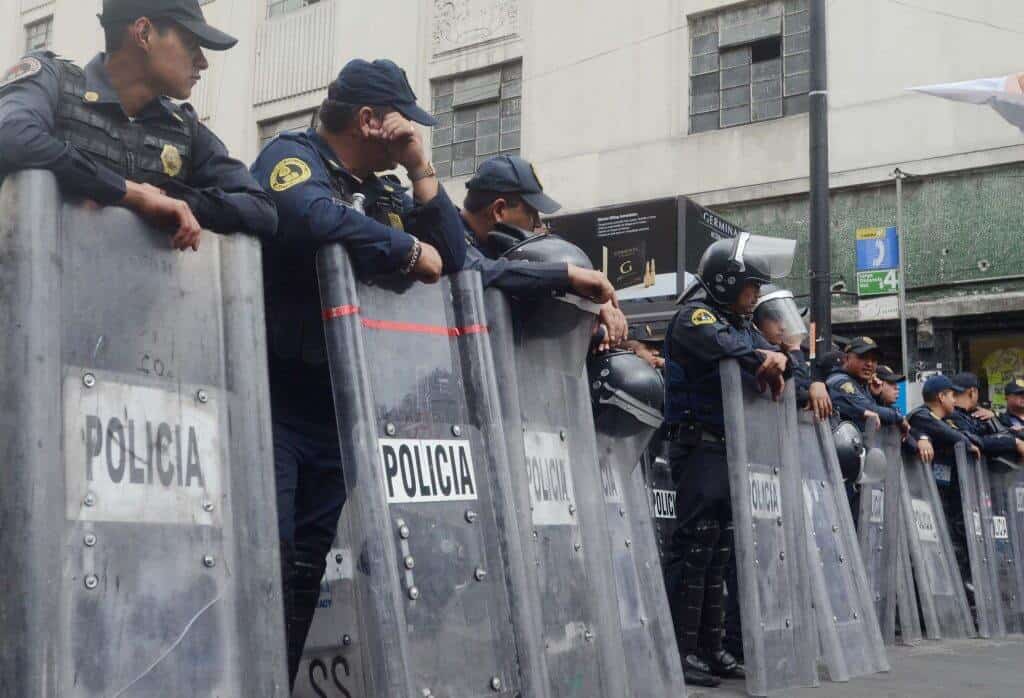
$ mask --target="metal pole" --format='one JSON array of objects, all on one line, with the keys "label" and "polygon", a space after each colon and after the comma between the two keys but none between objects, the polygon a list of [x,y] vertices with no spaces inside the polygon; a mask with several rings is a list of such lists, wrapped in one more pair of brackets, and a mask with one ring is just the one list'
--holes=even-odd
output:
[{"label": "metal pole", "polygon": [[906,309],[906,280],[904,259],[904,245],[905,241],[903,219],[902,183],[906,175],[897,167],[893,173],[896,183],[896,197],[897,213],[896,217],[898,246],[898,314],[899,318],[902,360],[902,372],[907,381],[911,381],[908,344]]},{"label": "metal pole", "polygon": [[831,273],[829,211],[828,114],[827,68],[826,0],[811,0],[809,20],[810,26],[810,49],[811,65],[809,103],[810,135],[810,229],[809,248],[811,292],[811,319],[816,333],[815,354],[820,355],[830,350],[832,340],[831,317]]}]

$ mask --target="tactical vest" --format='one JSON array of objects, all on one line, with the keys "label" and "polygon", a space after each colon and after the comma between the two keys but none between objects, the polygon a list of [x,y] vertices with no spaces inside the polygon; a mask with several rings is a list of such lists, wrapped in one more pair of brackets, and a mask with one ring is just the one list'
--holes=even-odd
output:
[{"label": "tactical vest", "polygon": [[[327,357],[316,268],[316,249],[297,249],[291,247],[278,250],[271,249],[264,252],[265,300],[269,350],[277,357],[288,360],[299,360],[309,365],[326,367]],[[391,228],[401,228],[401,216],[404,206],[403,190],[395,178],[393,190],[366,202],[366,215]],[[351,204],[354,191],[342,173],[336,172],[325,161],[324,165],[329,175],[331,187],[338,199],[346,204]]]},{"label": "tactical vest", "polygon": [[172,180],[187,182],[191,176],[196,123],[194,118],[178,105],[171,105],[173,119],[133,121],[112,106],[90,102],[84,70],[69,61],[59,60],[60,91],[56,122],[55,136],[85,152],[94,160],[131,181],[161,186]]},{"label": "tactical vest", "polygon": [[673,332],[675,324],[684,312],[692,312],[692,306],[684,306],[671,321],[666,332],[663,353],[665,360],[665,375],[666,387],[664,412],[666,424],[698,423],[719,434],[724,430],[724,423],[719,366],[717,361],[697,366],[695,361],[679,356],[673,344]]}]

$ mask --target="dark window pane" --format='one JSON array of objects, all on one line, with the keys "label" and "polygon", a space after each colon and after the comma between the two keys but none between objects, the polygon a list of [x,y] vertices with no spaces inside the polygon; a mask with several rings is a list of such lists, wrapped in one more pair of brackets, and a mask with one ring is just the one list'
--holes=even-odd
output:
[{"label": "dark window pane", "polygon": [[782,104],[781,100],[772,100],[774,101],[758,102],[754,103],[751,108],[753,121],[759,121],[782,117]]},{"label": "dark window pane", "polygon": [[719,73],[712,73],[710,74],[698,76],[691,78],[691,94],[696,95],[713,94],[717,94],[720,88],[719,81]]},{"label": "dark window pane", "polygon": [[520,132],[510,133],[502,134],[500,146],[501,150],[520,148]]},{"label": "dark window pane", "polygon": [[452,142],[453,134],[452,129],[440,129],[433,132],[432,139],[434,145],[447,145]]},{"label": "dark window pane", "polygon": [[695,95],[690,97],[690,114],[697,114],[706,113],[710,111],[718,111],[720,103],[720,93],[716,92],[708,95]]},{"label": "dark window pane", "polygon": [[787,116],[806,113],[809,111],[809,98],[807,94],[784,98],[784,115]]},{"label": "dark window pane", "polygon": [[472,174],[475,170],[475,157],[463,160],[458,160],[453,163],[452,172],[452,176],[459,176]]},{"label": "dark window pane", "polygon": [[460,125],[455,127],[454,137],[454,141],[458,143],[474,139],[476,135],[476,128],[475,123],[473,124]]},{"label": "dark window pane", "polygon": [[499,119],[490,119],[485,121],[479,121],[477,124],[477,129],[476,134],[478,137],[483,136],[487,136],[497,134],[499,129]]},{"label": "dark window pane", "polygon": [[745,85],[750,83],[750,66],[742,66],[722,71],[721,76],[721,88],[724,89]]},{"label": "dark window pane", "polygon": [[694,37],[691,41],[691,55],[694,56],[711,53],[717,53],[718,45],[718,37],[717,33],[713,33]]},{"label": "dark window pane", "polygon": [[488,155],[497,153],[499,144],[499,136],[497,134],[490,136],[484,136],[478,139],[476,143],[476,155]]},{"label": "dark window pane", "polygon": [[454,159],[457,160],[473,157],[475,154],[475,141],[467,141],[469,142],[456,143],[454,147]]},{"label": "dark window pane", "polygon": [[726,109],[750,104],[750,86],[742,86],[722,91],[722,101],[721,108]]},{"label": "dark window pane", "polygon": [[759,63],[775,60],[780,58],[782,54],[782,40],[780,36],[772,37],[756,42],[751,45],[751,54],[752,62]]},{"label": "dark window pane", "polygon": [[722,128],[749,123],[750,119],[750,106],[745,106],[721,111],[721,124]]},{"label": "dark window pane", "polygon": [[501,132],[505,133],[520,130],[521,126],[521,115],[518,114],[501,118],[500,123]]},{"label": "dark window pane", "polygon": [[691,117],[690,122],[690,133],[697,133],[712,130],[717,130],[719,127],[719,111],[702,114]]},{"label": "dark window pane", "polygon": [[452,157],[452,146],[448,145],[448,146],[437,147],[433,148],[432,155],[432,159],[435,163],[451,161]]}]

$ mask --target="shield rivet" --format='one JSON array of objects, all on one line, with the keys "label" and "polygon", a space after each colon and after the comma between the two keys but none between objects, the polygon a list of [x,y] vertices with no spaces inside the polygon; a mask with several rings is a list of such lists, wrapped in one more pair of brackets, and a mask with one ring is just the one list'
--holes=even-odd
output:
[{"label": "shield rivet", "polygon": [[584,633],[585,640],[589,642],[594,640],[594,633],[590,630],[589,629]]},{"label": "shield rivet", "polygon": [[784,560],[785,558],[785,552],[780,550],[779,557],[780,560]]},{"label": "shield rivet", "polygon": [[580,551],[582,548],[582,544],[577,542],[577,543],[574,544],[574,550],[576,551]]},{"label": "shield rivet", "polygon": [[627,538],[626,540],[625,538],[625,546],[627,547],[631,547],[631,539]]},{"label": "shield rivet", "polygon": [[559,434],[560,436],[561,441],[565,442],[567,438],[567,434],[565,430],[560,430]]},{"label": "shield rivet", "polygon": [[641,626],[645,626],[647,621],[647,619],[641,616],[640,621]]},{"label": "shield rivet", "polygon": [[785,626],[786,628],[790,628],[792,625],[791,620],[787,618],[786,620],[785,618]]},{"label": "shield rivet", "polygon": [[403,520],[398,520],[397,523],[399,536],[403,539],[408,539],[410,536],[410,530]]},{"label": "shield rivet", "polygon": [[90,574],[85,577],[84,584],[87,589],[91,590],[95,589],[98,585],[98,578],[95,574]]},{"label": "shield rivet", "polygon": [[95,494],[89,493],[84,497],[84,502],[85,506],[89,507],[93,507],[96,502]]},{"label": "shield rivet", "polygon": [[490,684],[491,690],[498,691],[502,690],[503,684],[500,678],[495,676],[491,679]]},{"label": "shield rivet", "polygon": [[404,565],[407,570],[412,570],[415,566],[415,561],[414,557],[410,555],[404,558]]},{"label": "shield rivet", "polygon": [[838,532],[839,529],[838,526],[834,525],[832,527],[832,532],[834,533]]},{"label": "shield rivet", "polygon": [[203,505],[202,506],[204,511],[208,512],[212,512],[214,510],[214,506],[213,502],[209,501],[204,501]]},{"label": "shield rivet", "polygon": [[86,373],[83,377],[83,385],[87,388],[91,388],[95,386],[96,382],[95,376],[91,373]]},{"label": "shield rivet", "polygon": [[602,384],[600,381],[596,381],[592,384],[592,388],[596,390],[601,388]]},{"label": "shield rivet", "polygon": [[414,601],[418,599],[420,594],[417,586],[411,586],[408,591],[408,595],[409,599],[414,600]]},{"label": "shield rivet", "polygon": [[205,555],[203,558],[203,563],[205,567],[210,568],[214,567],[216,563],[215,558],[211,555]]},{"label": "shield rivet", "polygon": [[840,555],[839,558],[839,562],[840,564],[844,564],[845,562],[845,557],[842,555]]},{"label": "shield rivet", "polygon": [[196,396],[199,403],[204,404],[208,403],[209,399],[208,393],[202,389],[198,389]]},{"label": "shield rivet", "polygon": [[600,371],[600,376],[602,377],[606,377],[610,374],[610,370],[606,368],[605,368]]},{"label": "shield rivet", "polygon": [[97,542],[97,538],[95,534],[90,533],[85,535],[84,539],[84,543],[87,547],[91,547],[95,546]]},{"label": "shield rivet", "polygon": [[343,554],[339,553],[337,553],[334,558],[336,564],[340,564],[343,562],[344,558],[343,559]]},{"label": "shield rivet", "polygon": [[576,506],[572,504],[570,504],[568,508],[570,515],[575,515],[576,511]]},{"label": "shield rivet", "polygon": [[349,646],[352,644],[352,640],[350,635],[346,634],[342,636],[342,644],[345,646]]},{"label": "shield rivet", "polygon": [[837,616],[833,616],[833,619],[834,623],[838,623],[838,618]]},{"label": "shield rivet", "polygon": [[483,581],[486,577],[487,573],[482,567],[476,567],[474,574],[474,578],[478,581]]},{"label": "shield rivet", "polygon": [[619,513],[620,517],[624,518],[626,514],[625,509],[620,507],[619,509]]},{"label": "shield rivet", "polygon": [[825,481],[820,481],[820,486],[821,488],[825,488],[826,484]]},{"label": "shield rivet", "polygon": [[467,510],[465,513],[465,520],[469,523],[474,523],[477,518],[477,513],[472,510]]},{"label": "shield rivet", "polygon": [[393,423],[388,423],[385,427],[385,431],[388,436],[393,436],[397,433],[397,429]]},{"label": "shield rivet", "polygon": [[853,614],[853,618],[856,620],[860,618],[859,617],[858,612],[854,612]]},{"label": "shield rivet", "polygon": [[538,531],[534,530],[532,534],[532,536],[534,539],[538,539],[539,538],[539,534]]},{"label": "shield rivet", "polygon": [[454,425],[451,430],[453,435],[457,437],[461,437],[462,435],[462,431],[461,426],[457,425]]},{"label": "shield rivet", "polygon": [[783,521],[782,517],[777,517],[776,522],[778,527],[779,526],[783,526]]},{"label": "shield rivet", "polygon": [[773,470],[773,474],[779,475],[779,469],[778,467],[774,467]]}]

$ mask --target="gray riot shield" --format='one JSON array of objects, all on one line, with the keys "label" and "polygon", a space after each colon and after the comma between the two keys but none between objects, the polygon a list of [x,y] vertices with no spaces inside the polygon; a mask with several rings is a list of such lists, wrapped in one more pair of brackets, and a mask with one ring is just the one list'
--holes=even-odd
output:
[{"label": "gray riot shield", "polygon": [[851,678],[889,670],[871,591],[861,557],[857,537],[829,422],[818,422],[809,411],[801,411],[796,417],[803,490],[807,520],[808,566],[823,656],[832,681],[846,681]]},{"label": "gray riot shield", "polygon": [[640,460],[661,422],[664,384],[660,374],[634,353],[611,352],[591,360],[589,367],[601,475],[625,656],[633,698],[659,698],[686,695],[679,653],[668,603]]},{"label": "gray riot shield", "polygon": [[538,649],[524,605],[525,570],[511,498],[511,484],[478,273],[463,272],[430,286],[395,278],[358,281],[342,245],[331,245],[318,252],[317,268],[347,496],[336,580],[326,580],[328,587],[344,589],[344,578],[351,573],[356,598],[337,601],[354,603],[356,628],[334,627],[326,647],[313,645],[304,668],[305,676],[319,688],[341,680],[346,661],[345,634],[361,647],[359,667],[350,667],[366,697],[545,695],[535,686]]},{"label": "gray riot shield", "polygon": [[[598,460],[598,453],[584,364],[596,318],[597,307],[574,297],[513,301],[496,290],[488,290],[486,298],[491,344],[499,376],[505,432],[529,575],[544,644],[545,686],[552,697],[616,698],[631,695],[625,657]],[[584,254],[566,242],[576,264],[590,265]],[[532,238],[522,245],[531,246],[540,238]]]},{"label": "gray riot shield", "polygon": [[999,592],[1002,600],[1006,630],[1011,633],[1024,633],[1024,547],[1022,539],[1024,535],[1024,471],[1003,465],[1001,461],[989,461],[992,502],[992,528],[997,567]]},{"label": "gray riot shield", "polygon": [[960,487],[961,503],[974,598],[978,635],[984,638],[1005,636],[1006,631],[999,588],[993,530],[991,499],[987,463],[967,454],[965,445],[961,443],[955,448],[957,475]]},{"label": "gray riot shield", "polygon": [[861,553],[882,635],[886,645],[895,642],[895,624],[897,605],[898,572],[897,567],[899,524],[899,470],[902,466],[901,435],[896,427],[886,427],[880,430],[872,424],[868,424],[865,434],[866,450],[862,475],[860,481],[858,532]]},{"label": "gray riot shield", "polygon": [[666,563],[665,555],[674,533],[678,526],[676,515],[676,491],[671,469],[666,452],[667,443],[656,434],[642,460],[645,484],[647,488],[651,515],[660,561],[663,567]]},{"label": "gray riot shield", "polygon": [[910,554],[926,636],[932,640],[966,638],[974,635],[974,626],[968,605],[960,573],[952,550],[945,518],[932,471],[917,458],[906,456],[900,475],[900,510]]},{"label": "gray riot shield", "polygon": [[773,401],[769,393],[761,393],[745,379],[735,360],[723,360],[720,367],[734,525],[739,592],[748,693],[759,696],[793,687],[816,685],[817,640],[807,556],[806,529],[797,440],[794,388],[790,380],[780,401]]},{"label": "gray riot shield", "polygon": [[[897,606],[901,644],[912,645],[922,640],[922,633],[919,608],[913,575],[913,571],[907,539],[907,532],[901,524],[898,528],[897,588]],[[902,518],[897,510],[896,516]]]},{"label": "gray riot shield", "polygon": [[3,338],[0,344],[0,377],[9,406],[0,425],[4,456],[0,504],[0,555],[5,562],[4,594],[0,594],[0,691],[4,697],[285,696],[287,690],[258,242],[249,238],[205,235],[199,254],[171,250],[168,234],[150,227],[124,208],[94,209],[63,199],[50,172],[28,171],[8,176],[0,191],[0,238]]}]

